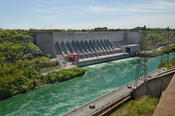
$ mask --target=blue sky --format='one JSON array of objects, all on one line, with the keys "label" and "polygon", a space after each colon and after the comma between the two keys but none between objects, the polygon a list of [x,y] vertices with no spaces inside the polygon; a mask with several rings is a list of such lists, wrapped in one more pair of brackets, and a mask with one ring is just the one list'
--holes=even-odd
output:
[{"label": "blue sky", "polygon": [[42,28],[49,29],[47,28],[70,29],[68,28],[77,29],[84,29],[97,27],[120,28],[133,28],[137,26],[141,26],[145,25],[148,27],[168,27],[175,28],[175,0],[0,0],[0,28],[12,28],[10,29],[19,28],[23,29],[36,28],[40,29]]}]

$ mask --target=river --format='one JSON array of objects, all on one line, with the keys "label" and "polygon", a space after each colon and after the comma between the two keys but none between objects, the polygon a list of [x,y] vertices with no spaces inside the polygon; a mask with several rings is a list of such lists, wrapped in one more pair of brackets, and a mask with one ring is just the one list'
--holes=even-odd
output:
[{"label": "river", "polygon": [[[84,76],[80,77],[60,83],[56,83],[42,88],[36,89],[24,94],[20,94],[16,96],[10,98],[6,100],[0,101],[0,116],[57,116],[61,115],[82,105],[115,89],[135,79],[136,61],[137,57],[132,57],[134,58],[130,58],[103,63],[84,67],[82,68],[86,69],[86,73]],[[148,61],[148,72],[152,72],[152,71],[156,70],[160,62],[160,55],[159,57],[151,58]],[[171,58],[175,57],[175,53],[170,53]]]}]

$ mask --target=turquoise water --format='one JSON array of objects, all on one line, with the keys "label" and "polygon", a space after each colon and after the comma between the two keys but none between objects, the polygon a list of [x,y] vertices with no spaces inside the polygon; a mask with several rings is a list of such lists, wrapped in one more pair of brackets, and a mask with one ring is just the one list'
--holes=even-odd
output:
[{"label": "turquoise water", "polygon": [[[53,84],[46,87],[34,90],[31,91],[25,94],[21,94],[0,102],[0,116],[52,116],[57,116],[65,113],[84,104],[117,88],[133,80],[134,80],[135,76],[136,64],[136,59],[138,58],[128,58],[126,59],[118,60],[110,62],[99,64],[83,67],[86,69],[86,73],[84,76],[70,80],[65,82]],[[155,57],[157,58],[153,58],[149,59],[148,64],[149,69],[148,72],[151,72],[155,70],[160,62],[160,57]],[[175,57],[175,53],[173,53],[172,55],[171,53],[171,58]]]}]

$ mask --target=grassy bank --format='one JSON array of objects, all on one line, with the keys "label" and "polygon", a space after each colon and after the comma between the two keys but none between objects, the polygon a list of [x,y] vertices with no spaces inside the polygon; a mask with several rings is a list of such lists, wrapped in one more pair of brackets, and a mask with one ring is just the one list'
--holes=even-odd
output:
[{"label": "grassy bank", "polygon": [[79,67],[73,67],[75,68],[65,69],[64,69],[58,72],[50,74],[46,76],[47,78],[47,83],[61,82],[67,80],[71,79],[75,77],[81,76],[85,74],[85,70]]},{"label": "grassy bank", "polygon": [[171,45],[169,46],[165,46],[161,48],[159,49],[161,50],[152,50],[151,52],[147,53],[138,53],[137,56],[146,57],[154,57],[159,56],[165,54],[170,53],[175,51],[175,45]]},{"label": "grassy bank", "polygon": [[55,65],[57,66],[52,66],[41,68],[40,71],[42,73],[48,72],[54,70],[60,69],[60,65]]},{"label": "grassy bank", "polygon": [[155,108],[159,101],[159,98],[155,98],[147,96],[143,96],[145,97],[142,97],[138,99],[129,101],[129,102],[125,104],[119,109],[114,113],[110,116],[151,116]]},{"label": "grassy bank", "polygon": [[[54,67],[49,68],[43,67],[45,63],[46,64],[51,62],[49,58],[44,56],[40,49],[37,46],[31,42],[33,38],[32,37],[30,33],[24,32],[20,32],[9,30],[4,30],[0,31],[0,100],[8,98],[17,94],[26,92],[30,90],[49,83],[59,82],[67,80],[84,74],[86,70],[79,68],[65,69],[59,72],[45,76],[41,75],[40,72],[42,70],[49,70]],[[43,68],[45,69],[41,69],[41,67]]]},{"label": "grassy bank", "polygon": [[[144,37],[144,41],[142,42],[146,43],[142,46],[145,51],[148,51],[145,53],[142,52],[137,54],[138,56],[147,57],[155,57],[163,54],[168,53],[175,51],[175,45],[169,45],[175,42],[175,32],[171,31],[165,31],[161,33],[157,33],[146,31],[145,32]],[[160,49],[156,47],[161,47]]]}]

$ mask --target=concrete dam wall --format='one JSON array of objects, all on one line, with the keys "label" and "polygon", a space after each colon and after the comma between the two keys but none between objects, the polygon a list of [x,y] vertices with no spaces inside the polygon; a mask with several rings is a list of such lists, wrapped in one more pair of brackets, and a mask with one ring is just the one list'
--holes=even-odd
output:
[{"label": "concrete dam wall", "polygon": [[34,40],[36,45],[42,50],[45,55],[48,53],[52,55],[52,57],[67,57],[72,53],[78,53],[81,59],[99,56],[122,53],[123,51],[122,47],[127,45],[138,44],[140,43],[141,37],[141,33],[139,32],[116,32],[110,31],[112,32],[39,32],[34,34]]}]

